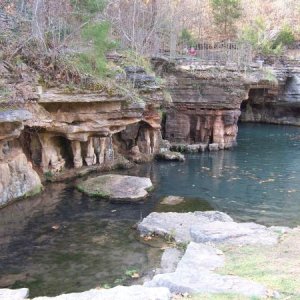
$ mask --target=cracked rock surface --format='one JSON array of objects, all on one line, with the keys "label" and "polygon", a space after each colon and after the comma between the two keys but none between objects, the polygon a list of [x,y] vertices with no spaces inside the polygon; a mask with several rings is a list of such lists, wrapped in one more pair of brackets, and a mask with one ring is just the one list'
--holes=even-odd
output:
[{"label": "cracked rock surface", "polygon": [[215,243],[250,244],[273,245],[277,243],[278,235],[273,229],[253,223],[238,223],[233,221],[231,217],[224,213],[215,211],[209,211],[211,212],[175,213],[171,212],[165,213],[152,213],[148,216],[137,226],[142,235],[146,235],[154,233],[160,235],[165,235],[172,236],[177,243],[184,243],[193,241],[199,243]]},{"label": "cracked rock surface", "polygon": [[237,276],[225,275],[221,275],[214,272],[216,269],[223,266],[225,262],[224,254],[213,246],[191,242],[188,246],[184,255],[178,264],[175,272],[155,275],[152,280],[145,283],[145,286],[150,287],[165,287],[169,288],[171,292],[176,293],[235,293],[247,296],[265,296],[267,292],[263,285],[247,280]]}]

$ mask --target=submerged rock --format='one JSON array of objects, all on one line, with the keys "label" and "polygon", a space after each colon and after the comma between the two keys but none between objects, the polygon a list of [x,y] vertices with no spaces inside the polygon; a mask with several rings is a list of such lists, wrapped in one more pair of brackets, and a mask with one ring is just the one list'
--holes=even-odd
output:
[{"label": "submerged rock", "polygon": [[198,244],[191,242],[188,246],[186,252],[178,264],[175,272],[155,275],[152,280],[145,283],[144,285],[148,287],[168,287],[172,293],[189,293],[193,294],[200,293],[235,293],[247,296],[252,296],[261,297],[266,296],[267,292],[263,285],[242,278],[237,276],[225,275],[221,275],[214,272],[214,270],[224,265],[224,257],[221,251],[209,245],[202,244]]},{"label": "submerged rock", "polygon": [[114,200],[129,200],[136,201],[145,198],[148,194],[147,190],[150,190],[153,186],[151,181],[149,178],[143,177],[128,176],[118,175],[110,174],[112,175],[104,175],[89,179],[76,186],[81,191],[91,196],[106,198]]},{"label": "submerged rock", "polygon": [[178,152],[169,151],[165,151],[156,155],[156,157],[158,160],[175,161],[185,161],[185,159],[184,155]]},{"label": "submerged rock", "polygon": [[171,294],[168,289],[163,287],[153,288],[135,285],[127,287],[123,286],[118,286],[114,288],[108,289],[93,289],[85,292],[79,293],[64,294],[56,297],[41,297],[35,298],[32,300],[115,300],[119,299],[126,300],[142,300],[167,300],[171,299]]},{"label": "submerged rock", "polygon": [[233,221],[226,213],[211,211],[209,212],[179,213],[152,213],[145,218],[142,222],[138,224],[138,228],[142,235],[147,235],[153,233],[163,235],[172,236],[176,242],[187,242],[194,241],[200,243],[204,243],[208,242],[213,243],[251,244],[273,245],[277,243],[278,239],[278,234],[272,230],[264,226],[253,223],[238,223]]},{"label": "submerged rock", "polygon": [[27,298],[29,294],[29,290],[26,288],[22,288],[20,289],[0,289],[0,300],[18,300],[27,299]]},{"label": "submerged rock", "polygon": [[184,200],[184,198],[179,196],[166,196],[168,197],[164,197],[160,203],[160,204],[167,205],[177,205],[183,202]]}]

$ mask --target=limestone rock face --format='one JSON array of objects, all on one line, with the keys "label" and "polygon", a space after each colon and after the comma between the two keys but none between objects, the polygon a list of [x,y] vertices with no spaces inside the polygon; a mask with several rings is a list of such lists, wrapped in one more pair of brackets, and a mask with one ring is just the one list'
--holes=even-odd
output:
[{"label": "limestone rock face", "polygon": [[104,175],[93,178],[87,180],[78,185],[78,189],[83,192],[89,195],[94,196],[116,200],[125,200],[136,201],[145,198],[148,194],[147,190],[152,189],[152,183],[150,179],[145,177],[126,176],[120,175]]},{"label": "limestone rock face", "polygon": [[[33,193],[38,193],[41,189],[41,181],[37,173],[33,170],[32,165],[27,159],[24,153],[19,149],[14,149],[10,156],[5,156],[5,160],[0,160],[0,206],[5,204],[12,200]],[[0,148],[1,151],[1,145]]]},{"label": "limestone rock face", "polygon": [[300,97],[300,66],[299,59],[291,59],[286,58],[281,62],[272,67],[273,73],[273,86],[264,85],[266,86],[259,86],[251,85],[248,97],[243,102],[241,106],[241,121],[248,122],[258,122],[278,124],[296,125],[300,127],[300,115],[299,111]]},{"label": "limestone rock face", "polygon": [[240,115],[240,110],[206,110],[200,109],[201,105],[197,104],[186,103],[186,104],[175,105],[175,108],[170,109],[167,115],[166,124],[165,138],[174,143],[204,144],[213,143],[218,144],[220,149],[229,148],[235,145],[238,131],[237,123]]},{"label": "limestone rock face", "polygon": [[[137,162],[150,161],[159,150],[162,138],[160,130],[161,116],[158,111],[163,101],[163,93],[155,81],[155,77],[148,75],[142,68],[132,67],[126,69],[128,81],[133,81],[139,97],[132,98],[116,90],[103,89],[98,91],[80,90],[73,92],[57,88],[53,88],[43,91],[41,87],[35,86],[36,82],[32,81],[32,91],[39,91],[39,95],[25,97],[22,101],[24,109],[11,109],[0,112],[0,167],[2,171],[1,175],[0,190],[2,194],[0,198],[0,204],[25,194],[41,184],[37,174],[34,170],[52,178],[66,169],[89,167],[101,170],[111,168],[123,161],[131,160]],[[18,146],[13,148],[19,150],[13,161],[8,154],[10,146],[8,142]]]},{"label": "limestone rock face", "polygon": [[31,193],[38,192],[41,188],[41,181],[35,170],[33,170],[32,165],[27,159],[16,139],[20,134],[24,127],[23,122],[31,118],[31,114],[25,110],[6,110],[0,113],[0,206],[5,204],[12,200],[26,195]]},{"label": "limestone rock face", "polygon": [[153,58],[152,62],[157,73],[165,79],[171,102],[166,110],[166,117],[164,128],[163,137],[167,139],[172,143],[192,144],[217,144],[220,150],[233,147],[236,143],[238,128],[237,123],[240,116],[242,121],[300,125],[299,105],[300,101],[300,67],[299,60],[293,60],[285,58],[283,62],[278,62],[272,66],[261,69],[254,65],[244,72],[235,67],[211,65],[202,65],[196,62],[178,61],[176,64],[160,58]]},{"label": "limestone rock face", "polygon": [[50,89],[43,93],[38,103],[27,104],[27,108],[34,116],[24,124],[28,127],[26,136],[20,137],[27,140],[30,148],[36,148],[31,153],[35,152],[38,159],[31,157],[35,165],[44,172],[57,173],[68,167],[80,168],[84,166],[103,166],[113,164],[117,157],[121,156],[136,161],[144,161],[152,157],[159,150],[161,138],[160,129],[161,118],[157,109],[160,105],[161,101],[154,96],[154,100],[149,104],[147,98],[157,94],[158,90],[141,91],[143,100],[136,101],[117,94],[112,95],[102,92],[97,93],[91,92],[72,94],[67,94],[57,89]]},{"label": "limestone rock face", "polygon": [[172,102],[166,112],[166,117],[164,137],[172,143],[203,144],[217,143],[220,149],[230,148],[235,145],[238,129],[237,124],[240,114],[240,106],[243,100],[248,99],[248,85],[243,74],[237,70],[225,67],[211,66],[186,65],[179,63],[175,65],[159,59],[153,59],[153,64],[155,68],[166,81]]},{"label": "limestone rock face", "polygon": [[9,110],[0,111],[0,141],[3,140],[11,140],[11,139],[19,137],[20,134],[24,127],[24,126],[23,122],[31,118],[32,116],[30,112],[26,110],[22,109],[13,110],[11,109]]}]

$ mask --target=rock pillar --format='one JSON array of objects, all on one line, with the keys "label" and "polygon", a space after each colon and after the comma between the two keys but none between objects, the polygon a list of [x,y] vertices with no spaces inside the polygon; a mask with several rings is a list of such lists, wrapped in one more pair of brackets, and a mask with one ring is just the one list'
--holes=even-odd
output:
[{"label": "rock pillar", "polygon": [[75,168],[79,168],[83,166],[83,162],[81,150],[81,146],[80,141],[71,141],[71,145],[73,154],[73,158],[74,166]]},{"label": "rock pillar", "polygon": [[97,162],[97,158],[95,152],[93,141],[93,138],[90,137],[88,140],[87,151],[86,158],[85,156],[85,161],[87,165],[88,166],[95,165]]}]

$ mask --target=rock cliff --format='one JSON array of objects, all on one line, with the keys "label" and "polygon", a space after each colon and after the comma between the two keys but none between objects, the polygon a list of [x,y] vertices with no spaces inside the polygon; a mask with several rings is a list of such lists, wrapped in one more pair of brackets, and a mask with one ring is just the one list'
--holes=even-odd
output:
[{"label": "rock cliff", "polygon": [[19,142],[17,139],[24,127],[23,123],[31,117],[31,114],[25,110],[9,110],[4,112],[0,112],[0,206],[5,204],[11,200],[38,192],[41,188],[41,181],[36,171],[32,168],[32,164],[28,160],[23,152]]},{"label": "rock cliff", "polygon": [[241,110],[241,121],[250,122],[259,122],[279,124],[300,125],[300,63],[299,59],[288,59],[284,59],[273,67],[273,71],[276,82],[273,88],[263,87],[254,87],[250,90],[248,99],[242,103]]},{"label": "rock cliff", "polygon": [[[62,177],[66,170],[79,169],[92,169],[103,170],[128,161],[143,162],[150,159],[163,148],[162,137],[174,144],[193,144],[184,148],[194,151],[228,149],[236,144],[238,120],[300,125],[299,99],[300,73],[299,60],[285,60],[271,67],[260,68],[255,64],[243,70],[233,66],[206,65],[195,62],[183,61],[172,62],[159,58],[153,58],[152,62],[157,76],[161,76],[161,85],[157,84],[156,78],[146,73],[144,69],[136,66],[126,67],[119,79],[132,87],[124,92],[122,86],[116,89],[105,86],[92,90],[85,90],[60,86],[42,89],[36,78],[36,73],[22,65],[17,71],[8,66],[0,66],[1,83],[16,101],[7,106],[1,106],[0,121],[0,192],[0,205],[36,190],[41,186],[41,178],[58,176]],[[2,99],[5,93],[0,93]]]},{"label": "rock cliff", "polygon": [[163,136],[172,143],[179,144],[192,144],[199,145],[198,149],[227,149],[235,145],[238,131],[238,121],[266,122],[271,123],[300,125],[300,72],[299,61],[285,58],[271,66],[265,66],[261,68],[256,63],[244,69],[233,66],[206,65],[190,60],[184,60],[172,62],[159,58],[153,58],[152,62],[156,71],[165,81],[166,89],[169,93],[170,103],[166,109],[163,127]]},{"label": "rock cliff", "polygon": [[[25,195],[33,191],[37,191],[41,184],[40,177],[52,177],[63,174],[65,170],[93,167],[100,169],[110,168],[129,159],[139,162],[151,159],[159,150],[161,139],[160,127],[161,119],[159,108],[164,100],[162,91],[155,81],[155,77],[149,75],[141,68],[132,67],[126,69],[126,82],[134,88],[123,93],[118,89],[100,88],[96,91],[82,90],[71,91],[63,87],[43,89],[31,82],[34,87],[30,89],[31,97],[17,102],[23,109],[17,109],[13,102],[3,106],[0,115],[0,171],[0,204],[4,204],[11,200]],[[6,75],[1,77],[8,82],[13,82],[11,74],[6,71]],[[20,81],[26,81],[21,75]],[[16,84],[11,89],[16,91]]]}]

